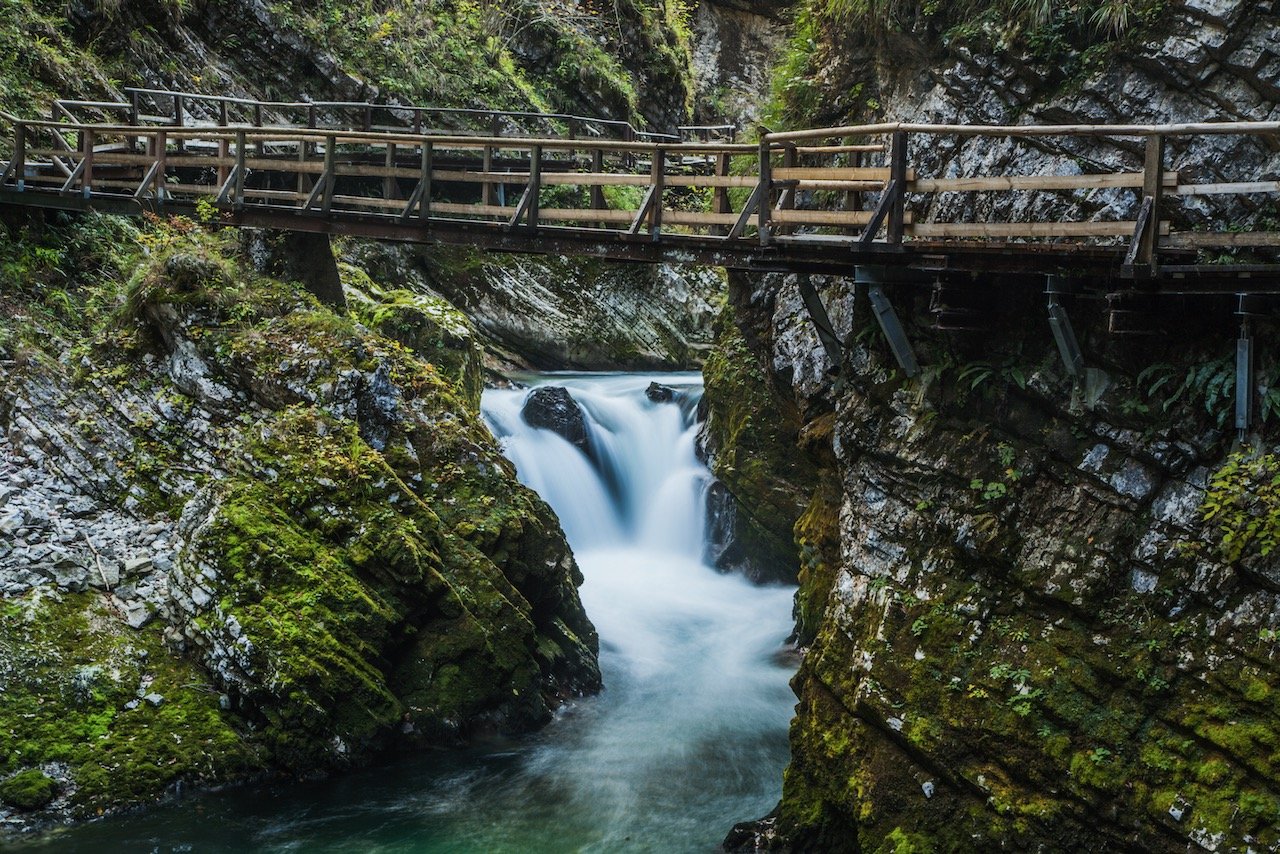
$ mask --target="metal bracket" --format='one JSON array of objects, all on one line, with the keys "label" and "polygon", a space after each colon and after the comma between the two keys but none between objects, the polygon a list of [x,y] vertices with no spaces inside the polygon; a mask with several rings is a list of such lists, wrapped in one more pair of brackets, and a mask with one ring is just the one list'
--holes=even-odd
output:
[{"label": "metal bracket", "polygon": [[1254,342],[1251,329],[1249,297],[1241,293],[1236,314],[1241,320],[1241,327],[1236,346],[1235,411],[1235,425],[1241,439],[1247,430],[1252,426],[1254,413],[1253,400],[1255,369]]},{"label": "metal bracket", "polygon": [[1046,281],[1046,293],[1048,297],[1048,320],[1061,357],[1068,372],[1072,377],[1078,380],[1084,374],[1084,358],[1068,314],[1058,300],[1059,296],[1068,291],[1059,276],[1047,276]]},{"label": "metal bracket", "polygon": [[897,314],[883,290],[879,268],[859,266],[855,270],[855,283],[866,286],[870,305],[895,358],[907,377],[916,377],[920,372],[919,364]]}]

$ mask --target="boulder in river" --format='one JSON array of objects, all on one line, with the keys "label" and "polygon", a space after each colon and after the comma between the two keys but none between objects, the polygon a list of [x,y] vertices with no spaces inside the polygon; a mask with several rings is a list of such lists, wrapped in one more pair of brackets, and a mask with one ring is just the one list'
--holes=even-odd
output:
[{"label": "boulder in river", "polygon": [[521,414],[526,423],[534,427],[550,430],[588,454],[588,436],[584,414],[565,388],[558,386],[541,386],[533,390],[526,399]]},{"label": "boulder in river", "polygon": [[650,401],[659,403],[670,402],[674,400],[676,393],[674,389],[668,386],[659,383],[655,381],[650,383],[645,392],[647,397]]}]

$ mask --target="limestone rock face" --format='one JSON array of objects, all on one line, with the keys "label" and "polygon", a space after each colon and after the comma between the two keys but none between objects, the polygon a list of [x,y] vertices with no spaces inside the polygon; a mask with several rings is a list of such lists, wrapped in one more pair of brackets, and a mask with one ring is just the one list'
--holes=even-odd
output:
[{"label": "limestone rock face", "polygon": [[[1106,319],[1079,302],[1071,307],[1091,364],[1106,364],[1106,391],[1093,399],[1067,382],[1044,321],[1027,322],[1039,306],[1007,286],[990,328],[975,336],[931,331],[925,295],[904,287],[892,293],[925,368],[909,382],[897,370],[867,308],[836,280],[822,289],[837,323],[854,332],[837,387],[807,366],[823,364],[818,340],[798,322],[788,281],[774,277],[733,282],[739,327],[756,360],[770,359],[775,388],[788,388],[805,421],[798,437],[827,445],[794,532],[800,555],[799,640],[808,648],[794,686],[799,698],[781,808],[759,826],[735,829],[733,844],[809,851],[910,845],[920,850],[1186,850],[1235,850],[1276,844],[1280,802],[1273,746],[1280,742],[1271,651],[1280,605],[1270,574],[1277,560],[1254,541],[1234,554],[1221,532],[1270,512],[1252,502],[1275,457],[1246,465],[1232,461],[1228,400],[1214,389],[1230,376],[1230,317],[1217,328],[1203,316],[1167,311],[1156,320],[1168,335],[1136,347],[1106,336]],[[1204,507],[1255,508],[1207,522]],[[1254,440],[1274,451],[1274,424]]]},{"label": "limestone rock face", "polygon": [[[401,296],[357,307],[357,314],[404,336],[411,348],[318,304],[302,290],[256,274],[229,238],[157,228],[162,234],[151,257],[125,256],[121,283],[84,281],[71,298],[124,307],[102,326],[76,330],[92,341],[72,362],[67,328],[47,320],[7,321],[5,346],[26,352],[21,364],[6,356],[0,399],[0,731],[15,734],[0,760],[0,780],[44,774],[39,805],[7,796],[0,817],[12,824],[152,802],[174,783],[222,783],[267,770],[304,773],[345,765],[391,746],[457,745],[480,733],[537,728],[566,699],[598,689],[597,640],[576,593],[582,578],[551,510],[518,480],[482,422],[470,386],[478,375],[480,354],[464,318]],[[90,222],[65,239],[99,252]]]},{"label": "limestone rock face", "polygon": [[353,257],[379,281],[396,281],[417,293],[441,296],[466,313],[487,343],[492,359],[502,366],[555,370],[674,370],[700,366],[710,346],[717,294],[723,290],[723,274],[716,270],[676,267],[668,265],[608,264],[589,259],[519,256],[498,258],[446,247],[408,248],[370,244],[356,249]]}]

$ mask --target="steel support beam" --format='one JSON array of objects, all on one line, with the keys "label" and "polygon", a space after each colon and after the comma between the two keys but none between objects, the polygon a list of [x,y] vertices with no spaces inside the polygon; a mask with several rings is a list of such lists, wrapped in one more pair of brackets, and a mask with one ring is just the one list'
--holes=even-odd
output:
[{"label": "steel support beam", "polygon": [[855,270],[855,283],[859,286],[865,286],[872,310],[898,363],[908,377],[914,377],[920,373],[919,364],[899,318],[892,304],[883,290],[884,272],[883,268],[871,266],[857,266]]},{"label": "steel support beam", "polygon": [[1084,358],[1068,314],[1059,301],[1059,296],[1070,292],[1069,288],[1062,276],[1046,276],[1046,292],[1048,300],[1048,320],[1062,360],[1070,376],[1078,380],[1084,375]]},{"label": "steel support beam", "polygon": [[831,321],[819,294],[813,284],[809,274],[803,273],[798,276],[800,295],[821,343],[834,369],[839,369],[843,359],[842,343]]}]

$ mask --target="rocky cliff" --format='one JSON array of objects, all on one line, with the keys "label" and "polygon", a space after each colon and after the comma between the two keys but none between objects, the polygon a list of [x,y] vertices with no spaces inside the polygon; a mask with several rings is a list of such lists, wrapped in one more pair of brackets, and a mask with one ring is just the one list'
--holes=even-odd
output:
[{"label": "rocky cliff", "polygon": [[389,745],[454,745],[480,732],[525,730],[545,722],[562,699],[599,688],[595,633],[576,596],[581,577],[551,509],[521,484],[478,417],[481,347],[468,320],[445,302],[381,289],[366,276],[350,293],[352,316],[332,312],[292,285],[261,275],[232,233],[208,234],[191,222],[155,223],[138,232],[119,220],[90,218],[62,224],[11,226],[0,245],[11,289],[7,291],[0,396],[2,491],[0,728],[8,739],[0,764],[0,818],[13,825],[58,814],[80,816],[154,800],[175,785],[219,783],[264,773],[306,773],[351,763]]},{"label": "rocky cliff", "polygon": [[[831,365],[804,313],[795,279],[731,277],[728,343],[707,364],[733,353],[782,425],[765,460],[787,461],[762,480],[786,489],[800,574],[796,636],[807,652],[793,685],[799,698],[782,802],[771,817],[736,828],[727,846],[801,851],[1270,850],[1280,844],[1275,762],[1280,738],[1273,645],[1280,616],[1273,537],[1280,508],[1270,484],[1277,472],[1272,315],[1250,320],[1266,362],[1252,391],[1265,417],[1242,437],[1231,430],[1235,340],[1240,322],[1231,299],[1165,301],[1129,336],[1113,335],[1103,302],[1079,298],[1069,308],[1084,344],[1088,375],[1073,384],[1058,360],[1039,287],[991,278],[967,292],[970,332],[943,330],[927,287],[904,285],[889,290],[924,367],[918,378],[905,379],[850,280],[824,280],[818,286],[846,346],[843,364]],[[1098,25],[1101,3],[1045,4],[1039,21],[1026,17],[1034,4],[797,4],[768,112],[779,125],[806,126],[888,120],[987,123],[1177,121],[1276,118],[1280,30],[1271,4],[1223,1],[1109,4],[1133,15],[1119,26]],[[913,136],[911,163],[927,173],[953,175],[1132,168],[1138,149],[1083,141],[1066,148],[975,140],[942,145]],[[923,219],[969,211],[1040,220],[1064,213],[1132,215],[1132,192],[920,197],[911,201]],[[1198,139],[1170,150],[1170,167],[1210,176],[1276,173],[1275,153],[1264,140]],[[1185,206],[1176,213],[1185,223],[1271,221],[1274,199],[1262,196],[1231,207]],[[724,480],[746,506],[775,506],[732,473]],[[732,412],[707,376],[713,418]]]},{"label": "rocky cliff", "polygon": [[[838,389],[805,364],[825,367],[816,336],[803,326],[793,279],[733,280],[741,326],[759,331],[757,355],[789,370],[789,396],[816,414],[805,433],[822,435],[830,455],[795,531],[802,558],[798,632],[807,652],[794,684],[799,700],[781,810],[731,843],[798,850],[1264,850],[1279,843],[1280,803],[1275,764],[1280,736],[1273,648],[1280,608],[1271,541],[1280,509],[1268,482],[1277,475],[1274,411],[1243,447],[1227,427],[1233,378],[1231,306],[1170,306],[1155,322],[1168,337],[1119,340],[1105,332],[1105,317],[1083,302],[1073,306],[1093,371],[1088,388],[1073,388],[1058,359],[1038,295],[1006,288],[987,328],[966,334],[932,331],[924,294],[905,287],[894,294],[926,369],[915,381],[901,376],[864,307],[832,313],[851,342]],[[849,308],[855,299],[847,283],[832,280],[823,289],[830,304]],[[1256,331],[1274,343],[1274,322]]]}]

